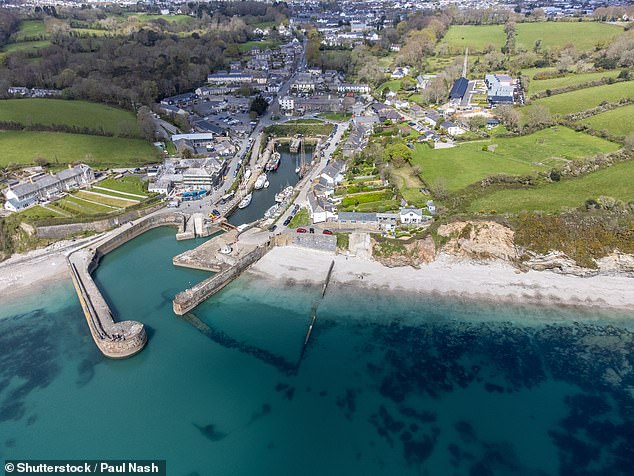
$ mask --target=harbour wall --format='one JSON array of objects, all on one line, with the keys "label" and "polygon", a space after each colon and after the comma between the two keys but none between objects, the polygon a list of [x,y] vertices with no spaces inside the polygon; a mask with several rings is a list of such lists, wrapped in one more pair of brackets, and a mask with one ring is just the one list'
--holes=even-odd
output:
[{"label": "harbour wall", "polygon": [[95,246],[91,246],[74,251],[67,258],[73,282],[93,339],[98,348],[106,357],[119,359],[129,357],[141,351],[147,342],[147,335],[143,324],[136,321],[128,321],[116,322],[108,305],[96,284],[92,278],[91,274],[97,267],[101,258],[108,253],[130,240],[151,229],[163,226],[175,226],[183,229],[186,219],[185,215],[178,213],[162,213],[150,216],[140,222],[125,225],[110,236],[105,238]]},{"label": "harbour wall", "polygon": [[173,309],[175,314],[179,315],[183,315],[192,310],[202,302],[219,291],[236,278],[245,270],[268,252],[273,246],[269,243],[256,248],[234,264],[234,265],[204,280],[190,288],[176,295],[173,301]]}]

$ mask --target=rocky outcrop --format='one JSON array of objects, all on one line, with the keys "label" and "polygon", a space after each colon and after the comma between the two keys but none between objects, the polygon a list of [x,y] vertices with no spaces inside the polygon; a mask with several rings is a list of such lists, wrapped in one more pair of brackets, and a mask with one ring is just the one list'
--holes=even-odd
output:
[{"label": "rocky outcrop", "polygon": [[599,270],[586,268],[577,265],[573,260],[563,253],[558,251],[553,251],[547,254],[542,255],[531,253],[525,255],[525,260],[518,266],[525,271],[531,270],[542,271],[548,270],[563,274],[570,274],[585,277],[594,276],[599,274]]},{"label": "rocky outcrop", "polygon": [[601,274],[610,275],[616,275],[616,274],[634,277],[634,257],[633,255],[615,252],[605,257],[598,259],[597,262]]},{"label": "rocky outcrop", "polygon": [[510,229],[497,223],[489,221],[479,222],[464,222],[460,221],[439,226],[438,234],[443,237],[448,238],[448,242],[443,246],[443,252],[458,258],[481,260],[499,259],[509,261],[514,261],[519,257],[514,242],[514,232]]}]

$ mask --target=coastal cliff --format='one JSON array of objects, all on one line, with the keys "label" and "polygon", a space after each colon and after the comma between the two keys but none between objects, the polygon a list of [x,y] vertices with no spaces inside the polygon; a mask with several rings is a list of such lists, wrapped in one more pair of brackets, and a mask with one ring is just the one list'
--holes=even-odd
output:
[{"label": "coastal cliff", "polygon": [[527,248],[518,244],[514,230],[504,225],[491,221],[457,221],[439,226],[437,232],[438,238],[437,243],[429,236],[416,240],[389,240],[373,238],[372,245],[373,258],[385,266],[392,267],[412,266],[416,268],[422,264],[432,262],[440,256],[460,261],[484,262],[497,260],[509,263],[521,271],[541,271],[548,270],[558,273],[585,277],[602,275],[609,276],[617,275],[634,277],[634,255],[613,250],[604,256],[591,260],[590,265],[582,265],[561,250],[551,250],[541,253]]}]

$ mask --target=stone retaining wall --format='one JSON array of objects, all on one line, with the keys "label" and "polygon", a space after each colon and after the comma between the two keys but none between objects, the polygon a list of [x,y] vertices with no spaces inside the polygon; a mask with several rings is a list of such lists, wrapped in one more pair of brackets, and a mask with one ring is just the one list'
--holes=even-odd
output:
[{"label": "stone retaining wall", "polygon": [[107,231],[117,226],[150,214],[164,207],[162,203],[149,208],[127,212],[120,215],[114,216],[111,218],[92,222],[63,224],[59,225],[42,226],[36,227],[36,233],[38,237],[43,238],[63,239],[78,233],[89,231],[99,233]]}]

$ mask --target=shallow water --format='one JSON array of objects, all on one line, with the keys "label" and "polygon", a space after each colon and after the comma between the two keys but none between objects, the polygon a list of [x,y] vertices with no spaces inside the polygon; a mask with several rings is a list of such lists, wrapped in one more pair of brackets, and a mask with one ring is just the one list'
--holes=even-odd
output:
[{"label": "shallow water", "polygon": [[[184,319],[171,313],[172,295],[205,277],[205,273],[172,267],[171,257],[194,244],[174,241],[173,229],[152,230],[105,257],[95,277],[120,319],[137,319],[148,327],[149,343],[142,353],[126,361],[104,359],[93,344],[70,281],[36,298],[24,300],[21,308],[0,306],[0,458],[166,458],[169,475],[329,474],[574,475],[630,474],[634,457],[633,367],[634,341],[628,317],[570,310],[478,304],[405,294],[383,294],[351,288],[330,287],[323,301],[318,288],[272,283],[245,275]],[[313,305],[319,317],[305,352],[301,352]]]}]

